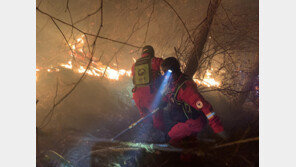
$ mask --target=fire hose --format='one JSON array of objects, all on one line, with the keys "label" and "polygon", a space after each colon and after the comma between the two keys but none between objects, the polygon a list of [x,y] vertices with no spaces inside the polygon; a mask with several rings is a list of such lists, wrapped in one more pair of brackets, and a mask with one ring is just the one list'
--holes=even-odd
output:
[{"label": "fire hose", "polygon": [[154,114],[159,111],[159,108],[157,108],[151,112],[144,117],[143,117],[137,121],[130,125],[130,126],[119,133],[114,137],[110,140],[113,141],[123,134],[130,130],[145,120],[149,117],[153,115]]}]

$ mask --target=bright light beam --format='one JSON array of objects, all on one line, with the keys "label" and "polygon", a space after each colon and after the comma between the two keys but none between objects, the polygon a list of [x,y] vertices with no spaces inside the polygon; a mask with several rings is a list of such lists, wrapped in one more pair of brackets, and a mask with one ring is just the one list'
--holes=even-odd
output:
[{"label": "bright light beam", "polygon": [[[111,141],[113,141],[117,138],[143,121],[159,110],[157,109],[156,109],[160,103],[161,99],[162,101],[162,96],[168,84],[169,80],[171,77],[172,71],[170,70],[168,70],[165,74],[162,82],[155,96],[152,104],[150,107],[150,111],[152,111],[151,113],[134,123],[111,139]],[[141,134],[147,134],[152,127],[152,124],[147,123],[142,125],[145,125],[143,126],[136,132],[136,136],[141,136]],[[134,154],[134,157],[138,157],[141,156],[141,153],[139,153],[135,152],[130,154]]]},{"label": "bright light beam", "polygon": [[154,98],[154,100],[151,106],[151,108],[152,110],[156,108],[157,108],[160,103],[160,102],[162,99],[163,94],[168,84],[169,79],[171,78],[172,72],[173,71],[169,70],[165,73],[164,78],[161,84],[161,85],[158,90]]},{"label": "bright light beam", "polygon": [[[159,110],[158,107],[159,104],[162,99],[161,99],[163,94],[165,90],[172,73],[171,69],[170,71],[169,69],[164,76],[164,78],[160,87],[156,94],[153,102],[151,106],[151,107],[153,111],[144,117],[140,119],[134,123],[130,125],[130,126],[119,133],[114,137],[110,140],[113,141],[123,134],[127,132],[129,130],[133,128],[146,119],[152,115]],[[137,134],[138,137],[140,133],[141,134],[147,132],[149,129],[149,127],[141,127],[143,128],[139,130]],[[148,126],[147,123],[146,125]]]}]

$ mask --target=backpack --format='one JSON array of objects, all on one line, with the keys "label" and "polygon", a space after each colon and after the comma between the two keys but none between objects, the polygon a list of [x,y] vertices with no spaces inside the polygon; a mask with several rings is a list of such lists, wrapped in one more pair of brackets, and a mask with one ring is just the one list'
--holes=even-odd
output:
[{"label": "backpack", "polygon": [[173,103],[181,108],[184,114],[183,116],[185,116],[184,122],[188,119],[196,119],[202,115],[201,112],[198,111],[185,102],[177,100],[177,96],[179,92],[179,91],[184,85],[187,80],[192,80],[191,78],[183,74],[179,80],[176,85],[177,85],[175,89],[172,93],[172,97],[171,95],[172,101]]},{"label": "backpack", "polygon": [[134,87],[138,87],[150,85],[152,82],[152,78],[151,61],[152,57],[150,56],[145,56],[147,57],[143,57],[137,60],[134,67],[133,84],[136,86]]}]

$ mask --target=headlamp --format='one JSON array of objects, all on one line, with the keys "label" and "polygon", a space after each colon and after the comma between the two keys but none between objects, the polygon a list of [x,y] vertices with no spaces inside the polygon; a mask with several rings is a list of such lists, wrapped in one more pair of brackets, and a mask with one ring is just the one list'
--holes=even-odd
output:
[{"label": "headlamp", "polygon": [[161,75],[165,75],[165,73],[172,73],[172,70],[170,69],[166,71],[164,71],[161,69],[160,71]]}]

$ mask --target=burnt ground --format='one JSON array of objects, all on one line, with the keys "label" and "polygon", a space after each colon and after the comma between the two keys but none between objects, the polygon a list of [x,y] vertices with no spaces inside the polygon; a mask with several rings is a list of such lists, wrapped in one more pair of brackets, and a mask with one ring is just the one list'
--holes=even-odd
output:
[{"label": "burnt ground", "polygon": [[[218,99],[210,100],[221,119],[229,136],[228,141],[221,141],[207,126],[198,139],[189,139],[185,141],[181,147],[184,150],[176,152],[172,149],[161,148],[156,145],[152,149],[146,145],[141,145],[138,143],[158,143],[152,141],[160,135],[146,132],[146,138],[140,137],[138,132],[141,126],[130,131],[117,140],[125,142],[110,142],[110,139],[139,118],[138,112],[130,100],[131,96],[128,92],[131,84],[128,80],[118,83],[100,80],[94,80],[90,78],[86,78],[81,84],[77,90],[55,110],[55,114],[47,127],[42,129],[37,129],[37,167],[58,166],[143,166],[259,166],[259,141],[254,141],[238,144],[232,142],[259,136],[258,108],[250,102],[246,102],[239,110],[235,110],[229,106],[217,103]],[[48,110],[44,109],[41,98],[37,106],[37,125]],[[232,143],[228,146],[217,148],[214,147],[225,143]],[[42,80],[47,83],[53,78],[48,77]],[[44,88],[40,83],[39,88]]]}]

